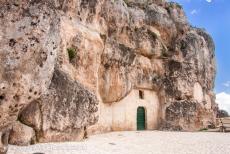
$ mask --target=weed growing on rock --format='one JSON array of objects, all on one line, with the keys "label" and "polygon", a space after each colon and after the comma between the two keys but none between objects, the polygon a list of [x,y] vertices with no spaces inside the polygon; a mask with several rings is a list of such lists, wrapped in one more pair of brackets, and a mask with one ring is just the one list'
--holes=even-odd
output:
[{"label": "weed growing on rock", "polygon": [[74,48],[67,48],[68,56],[69,56],[69,60],[72,61],[76,56],[76,49]]}]

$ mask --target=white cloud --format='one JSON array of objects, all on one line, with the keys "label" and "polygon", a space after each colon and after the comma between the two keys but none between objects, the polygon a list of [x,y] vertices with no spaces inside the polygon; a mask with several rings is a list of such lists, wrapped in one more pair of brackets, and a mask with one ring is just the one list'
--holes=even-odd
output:
[{"label": "white cloud", "polygon": [[210,3],[213,1],[211,0],[205,0]]},{"label": "white cloud", "polygon": [[193,15],[198,13],[199,12],[195,9],[193,9],[190,13]]},{"label": "white cloud", "polygon": [[223,109],[229,112],[227,113],[230,113],[230,94],[224,93],[226,92],[222,92],[216,95],[216,102],[217,102],[220,109]]},{"label": "white cloud", "polygon": [[226,87],[230,87],[230,81],[228,81],[222,84],[222,85]]}]

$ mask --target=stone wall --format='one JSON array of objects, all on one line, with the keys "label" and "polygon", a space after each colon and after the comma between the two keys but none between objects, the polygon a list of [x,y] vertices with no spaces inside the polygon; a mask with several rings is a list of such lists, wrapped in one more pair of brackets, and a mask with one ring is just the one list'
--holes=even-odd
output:
[{"label": "stone wall", "polygon": [[[101,103],[99,109],[99,118],[98,123],[92,126],[88,129],[89,134],[93,134],[101,132],[112,131],[124,131],[126,130],[133,131],[137,130],[136,117],[137,119],[137,108],[139,107],[143,107],[145,108],[146,116],[146,129],[149,130],[159,129],[160,115],[160,106],[158,97],[157,93],[151,90],[145,89],[133,89],[125,98],[120,101],[116,102],[115,102],[111,105],[106,105],[108,104]],[[143,91],[144,95],[144,99],[139,98],[139,90]]]}]

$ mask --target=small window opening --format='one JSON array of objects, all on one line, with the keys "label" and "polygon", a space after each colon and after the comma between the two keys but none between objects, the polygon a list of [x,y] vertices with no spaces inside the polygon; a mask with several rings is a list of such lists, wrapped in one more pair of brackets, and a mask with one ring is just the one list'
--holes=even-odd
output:
[{"label": "small window opening", "polygon": [[139,97],[140,99],[144,99],[144,92],[140,90],[139,91]]}]

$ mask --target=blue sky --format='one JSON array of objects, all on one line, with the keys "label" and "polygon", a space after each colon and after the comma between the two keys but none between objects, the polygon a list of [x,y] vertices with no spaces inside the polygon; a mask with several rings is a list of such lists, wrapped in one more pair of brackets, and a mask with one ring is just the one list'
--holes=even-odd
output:
[{"label": "blue sky", "polygon": [[216,48],[217,72],[215,84],[215,91],[217,95],[217,101],[219,104],[220,108],[227,109],[230,113],[230,0],[170,0],[176,2],[182,5],[186,13],[188,19],[191,24],[196,27],[205,28],[207,32],[211,35],[214,40]]}]

